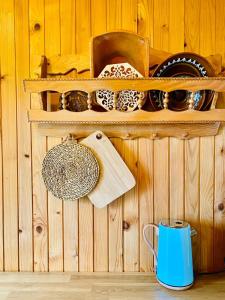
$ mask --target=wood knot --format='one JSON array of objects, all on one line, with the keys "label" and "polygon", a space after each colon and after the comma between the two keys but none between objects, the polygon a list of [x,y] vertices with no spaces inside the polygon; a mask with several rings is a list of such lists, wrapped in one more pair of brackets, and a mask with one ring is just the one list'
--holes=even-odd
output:
[{"label": "wood knot", "polygon": [[184,47],[187,47],[187,43],[185,41],[184,43]]},{"label": "wood knot", "polygon": [[22,229],[17,230],[20,232],[18,233],[22,233]]},{"label": "wood knot", "polygon": [[30,157],[29,154],[24,154],[25,157],[28,158]]},{"label": "wood knot", "polygon": [[40,234],[42,231],[43,230],[41,226],[40,225],[36,227],[36,231]]},{"label": "wood knot", "polygon": [[123,230],[128,230],[130,228],[130,224],[126,221],[124,219],[123,224]]},{"label": "wood knot", "polygon": [[220,151],[222,155],[224,151],[224,148],[222,146]]},{"label": "wood knot", "polygon": [[224,203],[220,203],[219,205],[218,203],[218,209],[219,211],[223,211],[224,209]]},{"label": "wood knot", "polygon": [[41,27],[42,26],[38,23],[35,23],[34,28],[35,31],[39,31]]}]

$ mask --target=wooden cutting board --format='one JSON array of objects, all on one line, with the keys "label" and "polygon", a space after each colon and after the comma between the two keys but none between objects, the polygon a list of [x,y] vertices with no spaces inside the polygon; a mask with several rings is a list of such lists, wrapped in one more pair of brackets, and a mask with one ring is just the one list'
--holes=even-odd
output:
[{"label": "wooden cutting board", "polygon": [[96,207],[101,208],[105,206],[113,201],[131,189],[135,186],[136,182],[134,177],[110,141],[104,133],[100,131],[97,131],[81,141],[81,144],[85,145],[91,149],[95,155],[99,163],[100,167],[100,177],[98,182],[95,188],[92,192],[87,195],[90,200]]}]

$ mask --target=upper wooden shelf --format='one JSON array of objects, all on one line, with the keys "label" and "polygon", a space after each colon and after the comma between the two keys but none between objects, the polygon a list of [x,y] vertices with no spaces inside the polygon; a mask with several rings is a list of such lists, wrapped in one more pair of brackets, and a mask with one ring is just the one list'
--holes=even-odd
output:
[{"label": "upper wooden shelf", "polygon": [[[221,122],[225,122],[225,110],[221,109],[213,109],[209,111],[199,111],[191,110],[176,112],[165,109],[155,112],[144,111],[142,109],[131,112],[122,112],[114,110],[107,112],[99,112],[91,110],[80,112],[71,112],[66,110],[62,110],[55,112],[49,112],[39,109],[33,109],[28,112],[28,118],[30,122],[37,122],[42,129],[54,129],[54,134],[59,131],[59,136],[70,130],[76,131],[77,136],[82,137],[88,135],[94,130],[102,130],[110,137],[133,138],[143,136],[155,139],[167,136],[174,136],[182,139],[186,139],[198,136],[205,136],[216,135]],[[46,91],[55,91],[63,94],[69,91],[76,90],[84,91],[90,94],[95,91],[101,89],[116,91],[126,90],[131,89],[139,91],[156,90],[161,90],[165,92],[169,92],[175,90],[188,90],[194,92],[200,90],[213,90],[217,92],[225,92],[225,78],[213,77],[208,78],[153,78],[131,79],[31,79],[25,80],[24,85],[25,91],[32,93],[38,93]]]},{"label": "upper wooden shelf", "polygon": [[32,79],[24,80],[24,85],[25,91],[32,93],[36,93],[46,91],[55,91],[60,93],[64,93],[73,90],[79,90],[91,93],[97,90],[101,89],[105,89],[114,91],[118,91],[128,89],[134,89],[138,91],[157,90],[161,90],[167,92],[175,90],[187,90],[191,91],[206,90],[213,90],[217,92],[225,92],[225,77],[196,78],[151,78],[129,79],[102,79],[98,78],[84,79]]}]

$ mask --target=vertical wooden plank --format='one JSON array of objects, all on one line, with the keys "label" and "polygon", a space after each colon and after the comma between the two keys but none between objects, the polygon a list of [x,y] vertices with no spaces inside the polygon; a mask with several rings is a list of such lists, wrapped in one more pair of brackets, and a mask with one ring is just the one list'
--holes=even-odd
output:
[{"label": "vertical wooden plank", "polygon": [[213,218],[214,196],[214,138],[210,137],[200,138],[200,205],[201,241],[201,272],[208,272],[213,270]]},{"label": "vertical wooden plank", "polygon": [[[53,194],[48,193],[48,217],[49,239],[49,271],[63,271],[63,212],[62,201],[54,199],[56,198],[51,195]],[[61,49],[60,46],[60,11],[59,0],[45,0],[45,52],[47,57],[50,57],[54,55],[60,54]],[[60,143],[62,139],[53,137],[48,137],[48,150],[55,145]]]},{"label": "vertical wooden plank", "polygon": [[[215,137],[215,192],[214,215],[214,270],[219,271],[224,270],[225,266],[225,216],[224,212],[225,202],[225,159],[224,155],[225,143],[225,128],[223,127],[220,135]],[[225,63],[225,23],[221,21],[225,16],[225,6],[223,0],[217,0],[215,4],[216,4],[216,38],[215,45],[216,51],[222,55],[223,61],[223,66]]]},{"label": "vertical wooden plank", "polygon": [[61,55],[66,54],[74,54],[75,52],[76,43],[75,41],[76,37],[75,32],[76,32],[75,28],[76,24],[75,17],[76,19],[76,11],[75,2],[74,0],[70,0],[64,1],[65,0],[60,0],[60,23],[61,43]]},{"label": "vertical wooden plank", "polygon": [[184,49],[184,0],[170,0],[169,7],[169,50],[171,53],[182,52]]},{"label": "vertical wooden plank", "polygon": [[16,62],[17,95],[17,113],[18,135],[18,187],[19,195],[18,193],[19,201],[19,267],[20,271],[33,271],[33,253],[32,230],[32,205],[31,162],[31,134],[30,125],[27,120],[27,111],[30,107],[30,95],[24,92],[23,83],[23,79],[29,77],[29,44],[28,1],[22,1],[15,0],[15,12]]},{"label": "vertical wooden plank", "polygon": [[[154,270],[153,263],[153,258],[151,254],[150,256],[149,250],[143,239],[143,233],[142,235],[143,226],[149,223],[153,223],[154,219],[153,191],[153,167],[154,169],[153,162],[153,141],[145,138],[140,138],[139,141],[138,166],[138,192],[140,216],[140,233],[139,231],[140,239],[140,272],[149,272]],[[154,233],[150,232],[148,238],[153,242],[153,234]]]},{"label": "vertical wooden plank", "polygon": [[122,3],[122,29],[125,30],[132,31],[136,33],[137,33],[137,0],[123,0]]},{"label": "vertical wooden plank", "polygon": [[[183,219],[184,213],[184,142],[172,137],[169,139],[170,143],[170,205],[170,217],[176,219]],[[182,52],[184,49],[184,0],[170,0],[169,7],[170,7],[169,16],[169,50],[171,53]]]},{"label": "vertical wooden plank", "polygon": [[[135,187],[124,195],[123,200],[124,200],[123,204],[124,204],[123,208],[124,224],[124,271],[139,271],[139,214],[138,191],[138,181]],[[137,140],[133,141],[134,140],[126,140],[122,143],[124,143],[124,159],[128,167],[131,171],[135,178],[137,178],[137,169],[138,149],[138,145]]]},{"label": "vertical wooden plank", "polygon": [[[162,219],[169,217],[169,140],[167,137],[162,139],[154,141],[154,192],[154,223],[158,223]],[[168,0],[164,1],[160,0],[154,0],[154,29],[153,33],[154,37],[154,48],[166,51],[170,50],[169,49],[169,11],[169,4],[170,4]],[[155,248],[157,248],[157,242],[155,236]]]},{"label": "vertical wooden plank", "polygon": [[[201,235],[200,232],[200,223],[199,182],[199,142],[199,138],[195,138],[190,140],[185,141],[185,220],[189,222],[198,232],[197,236],[193,238],[193,253],[194,267],[197,272],[200,268],[200,253],[201,255],[200,246]],[[199,18],[200,4],[200,0],[185,0],[185,14],[184,18],[185,22],[184,32],[185,36],[184,46],[184,50],[187,51],[199,52],[199,47],[200,41],[199,37],[200,33],[200,23]]]},{"label": "vertical wooden plank", "polygon": [[224,212],[225,208],[225,128],[223,127],[220,134],[215,137],[215,192],[214,215],[214,258],[213,263],[214,271],[223,271],[225,267],[225,216]]},{"label": "vertical wooden plank", "polygon": [[184,45],[185,51],[195,52],[199,53],[200,38],[199,40],[200,25],[199,16],[200,8],[200,4],[201,0],[185,0],[184,9],[185,13],[184,18],[185,25],[184,28],[184,37],[185,35]]},{"label": "vertical wooden plank", "polygon": [[[121,197],[116,200],[110,204],[108,209],[109,211],[109,271],[112,272],[122,272],[123,270],[123,208],[123,197]],[[121,139],[117,138],[112,138],[111,141],[123,159],[124,155],[123,146],[123,142]]]},{"label": "vertical wooden plank", "polygon": [[2,109],[2,133],[3,147],[2,151],[3,157],[3,174],[4,212],[4,247],[5,269],[7,271],[18,271],[18,195],[17,172],[17,137],[16,114],[16,108],[17,100],[16,95],[15,72],[15,25],[14,21],[15,15],[14,1],[10,0],[8,1],[1,1],[0,6],[0,17],[1,21],[0,44],[6,46],[1,48],[1,68],[2,74],[5,74],[5,78],[1,82]]},{"label": "vertical wooden plank", "polygon": [[[63,237],[62,216],[63,213],[62,208],[62,200],[55,198],[49,191],[48,196],[48,216],[49,238],[49,271],[63,271]],[[49,150],[56,145],[61,143],[61,139],[59,138],[52,138],[48,137],[48,150]]]},{"label": "vertical wooden plank", "polygon": [[122,23],[122,0],[107,0],[107,31],[112,31],[121,29]]},{"label": "vertical wooden plank", "polygon": [[169,43],[169,0],[154,0],[154,48],[161,50],[168,51]]},{"label": "vertical wooden plank", "polygon": [[[122,272],[123,270],[123,226],[123,197],[121,197],[109,205],[108,209],[109,213],[109,272]],[[121,29],[121,20],[122,16],[121,11],[122,6],[121,4],[121,0],[107,0],[107,31],[112,31],[115,29]],[[123,140],[116,138],[111,139],[113,144],[122,157],[124,156],[123,147]]]},{"label": "vertical wooden plank", "polygon": [[[108,271],[108,206],[100,209],[94,207],[94,271]],[[106,31],[106,0],[102,0],[98,1],[91,1],[91,31],[92,37],[102,33]]]},{"label": "vertical wooden plank", "polygon": [[[201,272],[213,271],[213,218],[214,196],[214,137],[204,137],[200,139],[200,211],[201,233]],[[201,2],[200,17],[201,30],[200,31],[200,54],[204,56],[210,55],[215,53],[215,0],[207,0]]]},{"label": "vertical wooden plank", "polygon": [[[48,244],[47,211],[47,195],[45,187],[41,177],[41,171],[42,161],[46,153],[46,138],[40,135],[37,125],[32,124],[32,174],[33,196],[33,229],[34,231],[33,236],[34,258],[34,271],[48,271]],[[40,62],[41,55],[44,55],[44,0],[41,1],[37,0],[29,0],[29,15],[30,37],[30,77],[36,77],[35,70]],[[35,102],[37,98],[37,95],[31,95],[31,104],[32,108],[36,108]],[[34,25],[39,23],[40,28]]]},{"label": "vertical wooden plank", "polygon": [[141,35],[149,38],[150,42],[150,46],[153,47],[153,43],[154,37],[153,37],[154,15],[154,0],[138,0],[138,11],[137,28],[137,32]]},{"label": "vertical wooden plank", "polygon": [[[3,214],[4,214],[3,209],[3,185],[2,187],[3,179],[3,170],[2,151],[2,129],[0,129],[0,271],[3,271],[4,269],[4,233]],[[0,83],[0,116],[2,116],[2,106],[1,87],[1,81]],[[0,60],[0,73],[2,77],[3,75],[2,76],[1,66],[1,58]],[[0,26],[2,26],[1,23],[1,19],[0,22]],[[0,56],[1,57],[1,53]]]},{"label": "vertical wooden plank", "polygon": [[170,179],[170,217],[174,219],[180,219],[182,220],[184,216],[184,145],[183,141],[179,140],[175,138],[170,138],[170,175],[169,173]]},{"label": "vertical wooden plank", "polygon": [[90,7],[90,0],[76,0],[76,49],[77,53],[84,53],[89,51],[89,41],[91,33],[91,28],[90,24],[91,20],[90,21],[91,16]]},{"label": "vertical wooden plank", "polygon": [[105,32],[106,32],[107,22],[107,0],[99,0],[97,1],[91,1],[91,35],[93,36],[101,34]]},{"label": "vertical wooden plank", "polygon": [[[64,256],[64,271],[78,271],[78,201],[63,201],[63,221],[64,219],[63,228],[63,234],[64,242],[63,240],[64,250],[63,248]],[[76,14],[75,5],[75,1],[71,0],[65,1],[60,0],[60,21],[61,29],[60,27],[61,35],[61,55],[68,54],[74,54],[76,49],[75,38],[76,31],[75,26],[75,20]]]},{"label": "vertical wooden plank", "polygon": [[168,190],[169,183],[169,179],[168,175],[169,171],[169,151],[168,138],[164,138],[161,140],[155,140],[154,143],[154,221],[156,224],[162,219],[169,218],[169,188]]},{"label": "vertical wooden plank", "polygon": [[[93,218],[93,206],[86,196],[83,198],[79,199],[79,250],[79,271],[93,271],[93,255],[94,249],[93,243],[94,239]],[[77,0],[76,3],[76,47],[77,53],[83,53],[89,51],[89,44],[91,32],[91,19],[90,4],[90,0]]]},{"label": "vertical wooden plank", "polygon": [[185,141],[185,220],[190,223],[197,232],[197,236],[193,238],[193,253],[194,267],[195,271],[198,271],[200,266],[200,221],[199,217],[200,211],[199,212],[200,207],[199,198],[199,158],[200,160],[199,153],[199,138],[193,138],[195,139]]},{"label": "vertical wooden plank", "polygon": [[[124,220],[125,224],[128,224],[128,228],[124,227],[124,271],[139,271],[140,266],[139,245],[139,212],[138,189],[138,183],[133,189],[124,195],[124,208],[123,212]],[[127,0],[122,2],[122,29],[131,30],[129,31],[137,32],[137,1]],[[137,178],[137,171],[138,149],[138,140],[124,140],[124,159],[135,178]]]},{"label": "vertical wooden plank", "polygon": [[[140,229],[139,233],[140,245],[140,271],[145,272],[154,271],[153,262],[153,258],[148,249],[143,239],[142,231],[145,224],[154,222],[153,188],[153,141],[149,139],[140,138],[138,144],[138,189],[139,207]],[[153,17],[154,1],[138,0],[138,24],[137,30],[139,34],[150,38],[151,43],[151,47],[153,44],[153,27],[154,21]],[[148,238],[153,241],[153,232],[149,232]]]}]

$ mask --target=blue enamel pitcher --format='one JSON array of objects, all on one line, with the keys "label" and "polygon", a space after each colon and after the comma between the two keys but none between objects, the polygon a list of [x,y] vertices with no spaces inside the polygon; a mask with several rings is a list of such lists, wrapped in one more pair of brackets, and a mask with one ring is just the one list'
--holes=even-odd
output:
[{"label": "blue enamel pitcher", "polygon": [[[164,286],[171,289],[178,290],[183,290],[188,288],[192,285],[194,280],[193,271],[192,246],[191,236],[197,233],[196,231],[190,227],[189,223],[179,220],[163,220],[158,225],[152,224],[148,224],[144,226],[143,231],[143,236],[146,243],[149,248],[153,254],[155,259],[156,272],[156,276],[159,283]],[[158,254],[154,249],[152,243],[147,239],[146,230],[150,227],[155,228],[156,234],[158,237]]]}]

